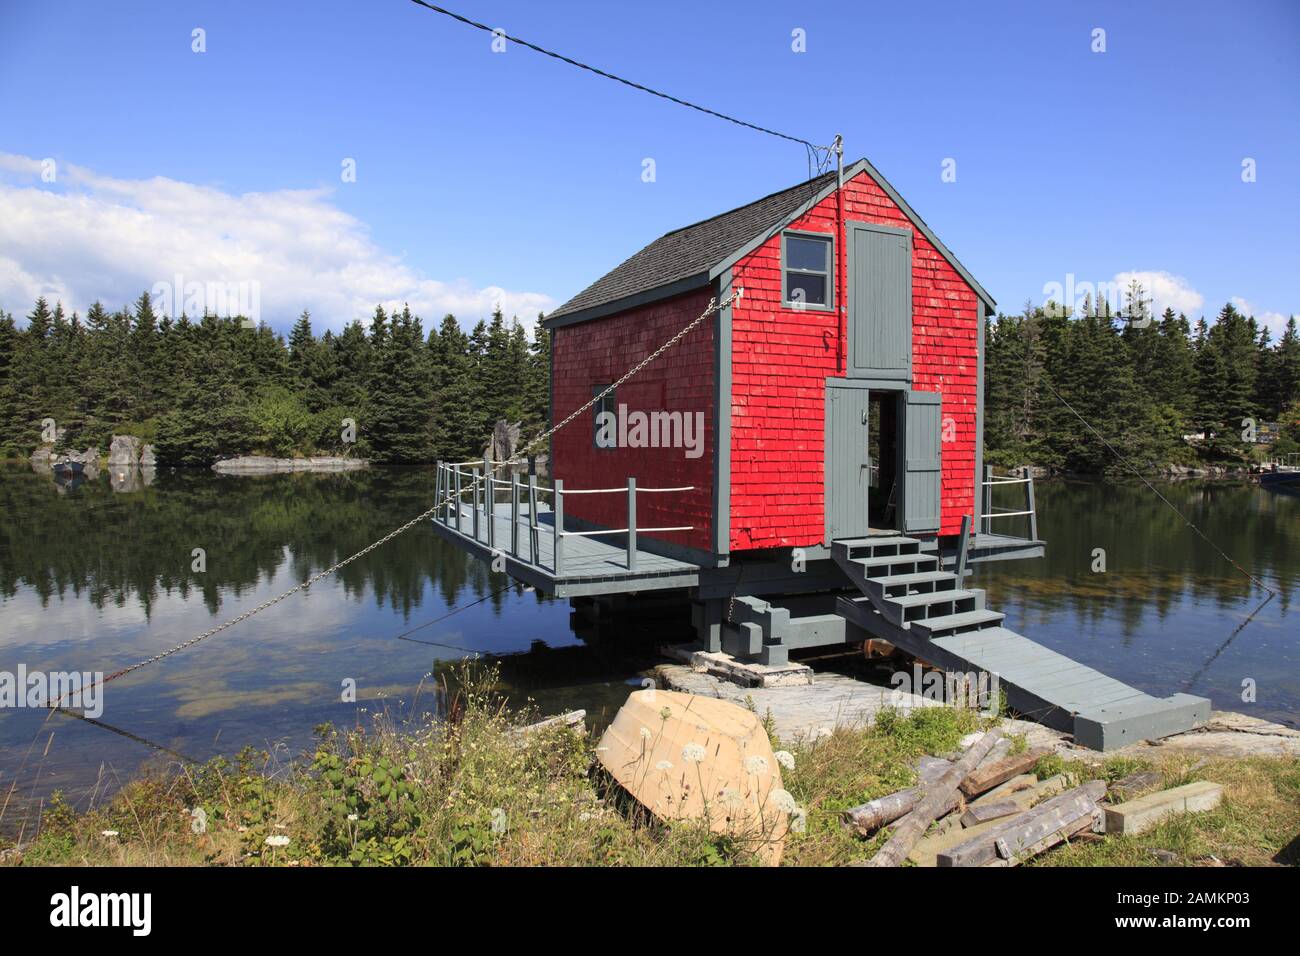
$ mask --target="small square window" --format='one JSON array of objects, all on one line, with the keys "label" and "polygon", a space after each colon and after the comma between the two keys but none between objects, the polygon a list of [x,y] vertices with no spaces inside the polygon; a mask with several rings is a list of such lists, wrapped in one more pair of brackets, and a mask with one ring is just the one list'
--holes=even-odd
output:
[{"label": "small square window", "polygon": [[[593,422],[593,446],[599,449],[612,449],[618,447],[617,410],[616,391],[611,391],[592,406]],[[610,386],[606,385],[593,385],[593,395],[598,395]]]},{"label": "small square window", "polygon": [[783,238],[783,298],[786,305],[794,308],[807,307],[829,308],[833,305],[832,262],[832,241],[830,237],[785,234]]}]

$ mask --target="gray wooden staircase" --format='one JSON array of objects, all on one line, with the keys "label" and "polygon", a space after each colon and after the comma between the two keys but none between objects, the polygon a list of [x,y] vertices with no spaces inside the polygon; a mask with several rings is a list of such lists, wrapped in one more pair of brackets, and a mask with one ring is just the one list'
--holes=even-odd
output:
[{"label": "gray wooden staircase", "polygon": [[1210,701],[1183,693],[1159,699],[1100,673],[1000,625],[1005,615],[987,608],[984,590],[964,587],[957,574],[942,569],[938,555],[926,552],[924,542],[904,536],[881,536],[833,542],[833,557],[863,595],[839,597],[836,611],[849,622],[919,658],[952,672],[982,671],[996,676],[1011,708],[1035,720],[1073,734],[1078,743],[1101,751],[1185,731],[1209,718]]}]

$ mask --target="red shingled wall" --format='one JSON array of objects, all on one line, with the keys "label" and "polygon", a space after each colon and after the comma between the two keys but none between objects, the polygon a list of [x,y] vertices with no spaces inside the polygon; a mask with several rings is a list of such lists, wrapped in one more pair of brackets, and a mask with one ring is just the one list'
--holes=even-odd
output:
[{"label": "red shingled wall", "polygon": [[[842,352],[837,312],[793,311],[781,307],[780,236],[776,235],[735,265],[733,283],[744,288],[743,302],[733,309],[733,377],[731,531],[731,550],[810,545],[822,542],[824,534],[824,379],[839,375]],[[865,172],[844,186],[844,217],[913,230],[913,388],[942,393],[942,418],[954,437],[941,445],[943,477],[941,534],[959,533],[961,517],[974,507],[975,427],[979,319],[976,294]],[[789,228],[836,233],[836,204],[834,192]],[[834,246],[838,257],[844,246],[842,233]]]},{"label": "red shingled wall", "polygon": [[[643,488],[694,485],[693,492],[638,495],[638,527],[694,526],[692,531],[657,534],[650,536],[708,551],[712,551],[713,416],[715,321],[710,318],[619,390],[616,399],[633,411],[665,410],[704,414],[703,455],[689,459],[682,448],[594,448],[593,410],[586,412],[552,438],[555,476],[572,489],[619,487],[632,475]],[[553,330],[554,373],[553,414],[556,423],[592,397],[594,386],[610,384],[689,323],[706,308],[712,292],[701,290],[605,318]],[[626,527],[626,494],[565,496],[566,515],[614,528]]]}]

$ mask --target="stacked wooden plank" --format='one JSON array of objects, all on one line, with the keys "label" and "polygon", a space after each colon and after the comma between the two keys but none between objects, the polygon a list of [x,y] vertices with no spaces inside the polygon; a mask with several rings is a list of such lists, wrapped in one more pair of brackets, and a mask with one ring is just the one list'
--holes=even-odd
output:
[{"label": "stacked wooden plank", "polygon": [[1083,834],[1139,833],[1173,814],[1212,809],[1221,799],[1222,787],[1207,781],[1159,791],[1160,774],[1150,771],[1134,774],[1107,787],[1106,781],[1094,780],[1072,787],[1064,773],[1040,781],[1030,771],[1048,751],[1034,748],[1013,755],[998,731],[989,731],[953,760],[926,757],[917,763],[917,785],[845,811],[844,824],[863,837],[893,823],[891,837],[865,866],[893,866],[908,858],[918,866],[965,867],[1011,867]]}]

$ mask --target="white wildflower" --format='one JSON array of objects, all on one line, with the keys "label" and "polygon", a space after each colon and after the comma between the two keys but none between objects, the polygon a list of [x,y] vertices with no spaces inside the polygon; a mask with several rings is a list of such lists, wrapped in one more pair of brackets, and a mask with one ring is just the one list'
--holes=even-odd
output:
[{"label": "white wildflower", "polygon": [[753,755],[744,759],[744,768],[748,774],[755,775],[762,775],[767,773],[769,769],[768,761],[762,755]]},{"label": "white wildflower", "polygon": [[640,735],[643,740],[649,740],[653,738],[653,733],[646,727],[642,726],[639,731]]},{"label": "white wildflower", "polygon": [[665,772],[670,770],[673,768],[673,764],[669,761],[665,759],[660,761],[656,764],[656,769]]},{"label": "white wildflower", "polygon": [[354,822],[359,819],[358,814],[352,813],[347,815],[347,820],[350,822]]},{"label": "white wildflower", "polygon": [[770,795],[770,799],[778,811],[786,813],[793,813],[798,809],[797,804],[794,798],[788,791],[779,788],[773,790]]},{"label": "white wildflower", "polygon": [[113,839],[119,836],[119,831],[113,830],[105,830],[101,832],[102,836],[109,839]]},{"label": "white wildflower", "polygon": [[815,740],[818,739],[828,738],[832,736],[833,732],[832,728],[826,727],[820,727],[815,730],[813,736]]},{"label": "white wildflower", "polygon": [[774,757],[779,765],[788,770],[793,770],[795,767],[795,757],[788,751],[783,750],[774,752]]},{"label": "white wildflower", "polygon": [[721,800],[723,804],[733,809],[738,807],[742,804],[743,800],[739,791],[734,788],[725,788],[721,794]]},{"label": "white wildflower", "polygon": [[265,844],[272,847],[282,847],[287,846],[290,842],[290,837],[283,835],[277,834],[267,836],[264,841]]},{"label": "white wildflower", "polygon": [[683,747],[681,755],[683,760],[689,763],[700,763],[705,759],[706,753],[705,748],[701,745],[697,743],[689,743]]}]

